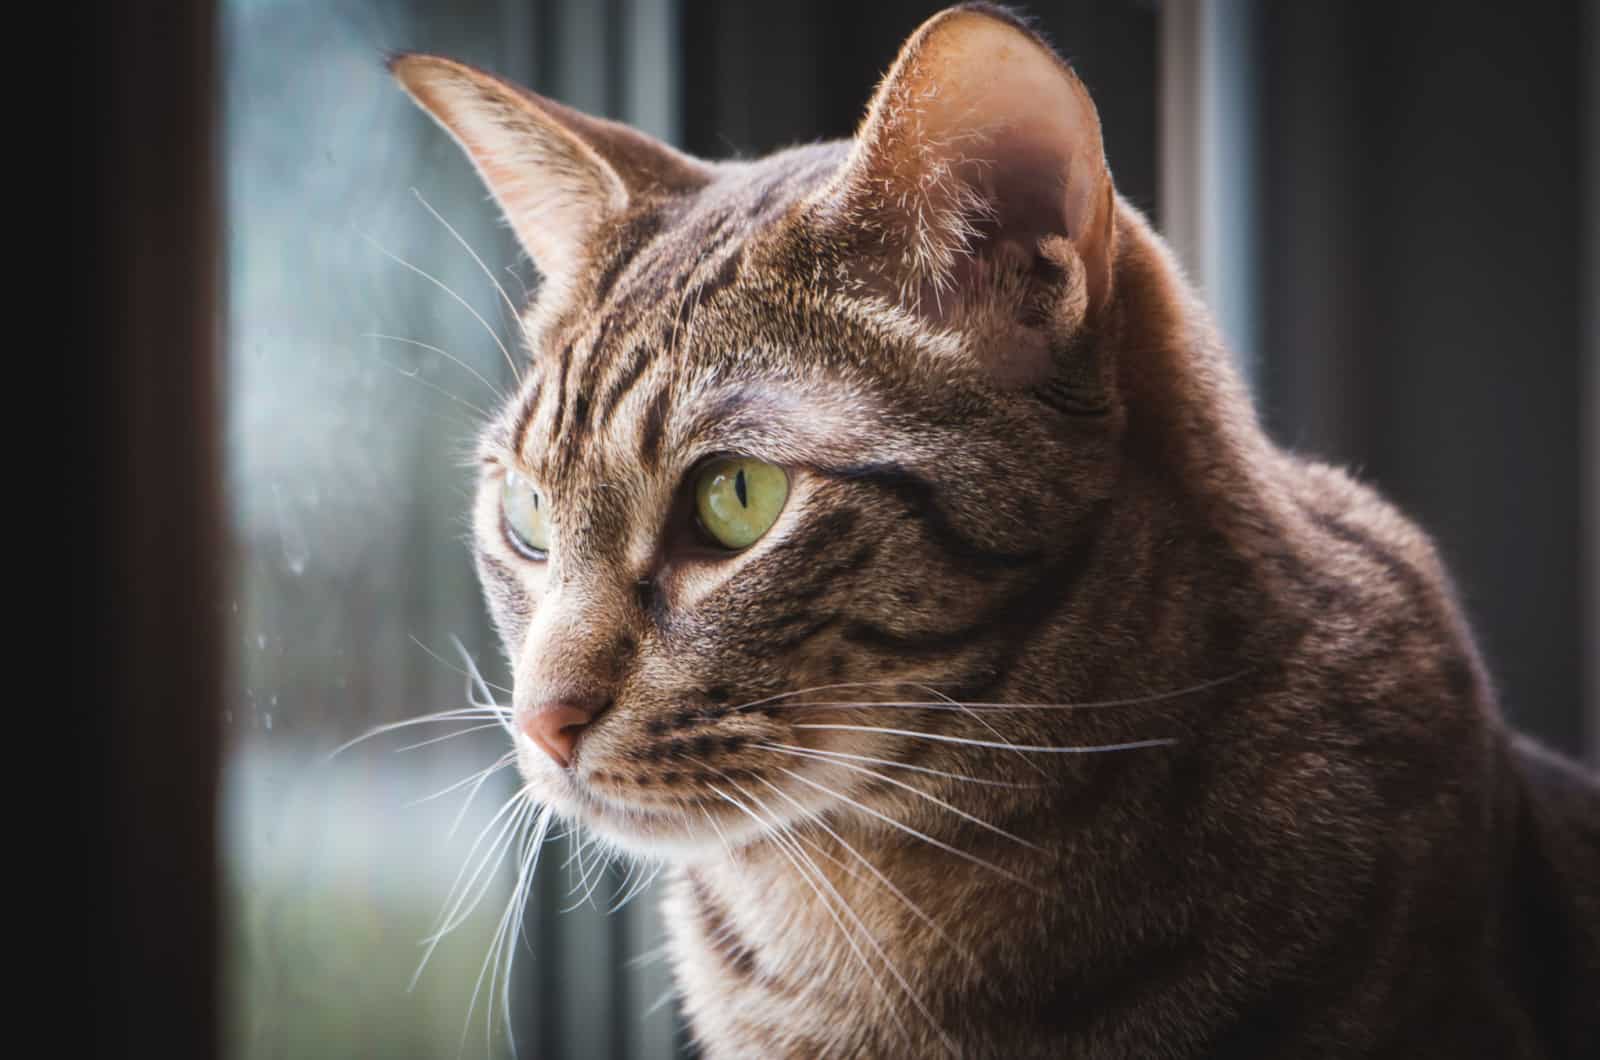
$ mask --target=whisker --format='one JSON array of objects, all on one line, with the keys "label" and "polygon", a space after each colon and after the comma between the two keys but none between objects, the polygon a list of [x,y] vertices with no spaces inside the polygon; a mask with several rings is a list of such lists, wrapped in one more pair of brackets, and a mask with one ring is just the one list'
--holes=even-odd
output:
[{"label": "whisker", "polygon": [[569,871],[575,860],[581,873],[583,869],[582,852],[589,840],[587,834],[574,830],[571,834],[577,838],[571,845],[571,849],[567,857],[562,863],[561,868]]},{"label": "whisker", "polygon": [[[549,825],[554,810],[547,807],[539,819],[533,832],[525,837],[525,850],[518,878],[514,886],[515,904],[513,923],[525,928],[526,922],[526,908],[531,892],[531,882]],[[500,999],[508,1044],[513,1057],[517,1053],[511,1014],[510,991],[512,963],[515,955],[515,945],[508,940]]]},{"label": "whisker", "polygon": [[[427,949],[422,961],[424,965],[438,943],[468,919],[493,884],[493,870],[497,868],[515,843],[519,828],[538,807],[530,801],[513,796],[508,805],[515,805],[515,810],[502,824],[483,855],[462,883],[462,877],[472,865],[472,854],[493,822],[479,836],[466,858],[449,893],[450,899],[435,930],[421,940]],[[423,968],[419,965],[418,976]]]},{"label": "whisker", "polygon": [[665,943],[652,948],[625,961],[627,967],[635,969],[643,968],[667,959],[671,951],[671,947]]},{"label": "whisker", "polygon": [[362,233],[363,238],[382,254],[416,274],[428,280],[447,294],[465,309],[489,334],[504,356],[515,377],[517,372],[514,362],[509,351],[495,329],[491,327],[468,301],[440,280],[424,270],[390,252],[369,235]]},{"label": "whisker", "polygon": [[[675,352],[677,348],[676,343],[679,325],[685,317],[684,307],[691,292],[686,289],[682,296],[674,318],[674,324],[667,343],[667,349],[670,353]],[[690,311],[691,319],[694,312],[698,310],[702,288],[696,288],[694,292],[696,297],[694,309]],[[688,335],[692,338],[693,324],[692,319]]]},{"label": "whisker", "polygon": [[528,286],[523,277],[517,270],[515,265],[507,265],[502,268],[517,284],[520,289],[524,303],[528,302],[531,297],[531,291]]},{"label": "whisker", "polygon": [[466,362],[438,346],[407,337],[378,332],[363,332],[360,337],[391,341],[427,350],[449,361],[465,371],[491,391],[494,396],[502,401],[508,400],[507,395],[497,386]]},{"label": "whisker", "polygon": [[883,727],[813,723],[798,723],[794,728],[803,729],[872,732],[971,746],[1014,750],[1031,753],[1075,754],[1108,752],[1171,745],[1178,742],[1173,738],[1151,739],[1104,745],[1064,746],[1026,745],[980,740],[949,735]]},{"label": "whisker", "polygon": [[593,896],[600,883],[610,868],[612,862],[610,856],[602,852],[596,861],[596,870],[592,880],[577,904],[580,906],[586,903],[599,912],[598,908],[593,901]]},{"label": "whisker", "polygon": [[[622,880],[618,884],[614,892],[614,899],[626,891],[634,881],[635,875],[641,866],[638,860],[630,858],[627,863],[626,870]],[[608,907],[607,913],[613,912],[614,908]]]},{"label": "whisker", "polygon": [[677,993],[677,988],[674,986],[666,991],[655,1000],[645,1011],[644,1015],[647,1017],[653,1015],[673,1000]]},{"label": "whisker", "polygon": [[439,724],[467,720],[472,720],[510,713],[503,708],[476,706],[422,715],[377,726],[338,746],[327,755],[324,761],[330,761],[351,748],[369,739],[402,729],[423,724]]},{"label": "whisker", "polygon": [[473,733],[491,729],[501,729],[502,725],[498,719],[491,722],[460,729],[447,734],[408,744],[395,749],[394,753],[406,752],[464,736]]},{"label": "whisker", "polygon": [[446,668],[481,687],[487,705],[494,704],[509,713],[509,708],[493,703],[493,696],[489,694],[490,690],[497,691],[509,696],[514,694],[512,689],[485,681],[477,669],[476,664],[460,639],[452,634],[450,638],[452,644],[465,661],[466,667],[455,665],[412,633],[407,638],[417,647]]},{"label": "whisker", "polygon": [[882,782],[890,784],[938,806],[980,827],[1035,851],[1045,853],[1044,848],[961,809],[927,792],[922,791],[909,784],[865,767],[810,754],[806,751],[783,750],[788,754],[813,760],[818,760],[871,777]]},{"label": "whisker", "polygon": [[1015,883],[1041,894],[1047,893],[1029,881],[1008,870],[951,845],[918,830],[828,787],[785,768],[779,767],[780,772],[825,794],[849,805],[899,830],[922,840],[937,848],[991,871]]},{"label": "whisker", "polygon": [[737,861],[734,849],[708,809],[702,806],[701,811],[709,825],[718,837],[731,863]]},{"label": "whisker", "polygon": [[[839,907],[859,928],[863,937],[915,1006],[927,1020],[930,1027],[954,1053],[954,1048],[921,998],[894,964],[870,930],[812,859],[801,849],[790,826],[778,826],[779,832],[788,835],[795,853],[809,864],[817,880],[839,902]],[[747,791],[731,778],[725,777],[726,781],[775,821],[777,816],[760,798]],[[901,1031],[906,1031],[901,1023]]]},{"label": "whisker", "polygon": [[[927,688],[928,692],[946,702],[960,707],[964,714],[976,721],[986,729],[998,740],[1009,746],[1013,746],[1013,742],[1009,739],[994,726],[974,712],[970,707],[964,704],[956,704],[954,700],[932,688]],[[1024,754],[1017,752],[1019,758],[1030,768],[1039,774],[1041,778],[1048,780],[1048,776],[1042,766],[1030,759]]]},{"label": "whisker", "polygon": [[[417,188],[413,187],[411,191],[418,201],[456,240],[480,268],[500,295],[503,302],[511,314],[511,319],[520,326],[520,319],[517,309],[502,285],[475,251],[453,226],[425,199]],[[520,382],[520,374],[515,364],[511,363],[508,355],[508,363],[514,378]]]},{"label": "whisker", "polygon": [[[452,884],[435,930],[421,940],[425,950],[408,984],[408,991],[413,990],[442,939],[476,909],[486,895],[492,880],[492,873],[483,876],[491,861],[497,869],[512,845],[517,823],[526,813],[531,803],[521,799],[520,792],[513,795],[479,835],[463,860],[463,865]],[[474,853],[496,821],[514,806],[514,811],[492,841],[465,884],[461,882],[472,862]],[[485,880],[462,913],[462,908],[480,877]]]},{"label": "whisker", "polygon": [[657,863],[649,872],[639,872],[638,880],[630,891],[608,909],[608,913],[616,913],[626,906],[636,897],[650,887],[655,881],[664,867],[664,863]]},{"label": "whisker", "polygon": [[388,360],[380,354],[378,360],[403,377],[409,379],[459,405],[469,410],[482,420],[491,419],[491,414],[479,405],[469,401],[450,390],[422,376],[420,367],[405,368]]},{"label": "whisker", "polygon": [[882,872],[826,823],[821,814],[806,807],[765,777],[757,776],[759,780],[780,797],[786,800],[812,823],[824,831],[854,857],[887,889],[894,895],[919,919],[960,955],[973,964],[977,963],[976,957],[947,934],[941,926],[910,899]]},{"label": "whisker", "polygon": [[[527,885],[536,866],[540,843],[530,843],[522,855],[517,880],[510,898],[496,926],[492,944],[475,982],[463,1028],[461,1045],[464,1049],[465,1038],[479,996],[483,988],[485,975],[489,974],[489,994],[494,995],[500,966],[499,955],[503,949],[508,951],[507,974],[509,978],[509,957],[514,955],[514,948],[509,946],[510,929],[524,908],[528,889]],[[509,998],[504,996],[506,1029],[513,1051],[515,1047],[510,1018]],[[547,806],[539,815],[537,827],[541,831],[547,827],[553,811]],[[489,1005],[486,1009],[485,1033],[487,1037],[492,1037],[493,1008]]]},{"label": "whisker", "polygon": [[490,776],[514,762],[517,753],[514,751],[508,752],[478,775],[478,780],[472,787],[452,821],[446,833],[446,838],[452,838],[464,820],[470,807]]},{"label": "whisker", "polygon": [[1185,696],[1212,689],[1242,678],[1251,672],[1247,669],[1221,677],[1170,691],[1134,697],[1074,703],[961,702],[944,696],[933,687],[913,681],[852,682],[818,686],[781,693],[748,703],[733,709],[742,710],[771,704],[777,701],[816,692],[848,688],[876,686],[920,687],[935,695],[941,696],[940,700],[829,701],[781,704],[781,709],[841,709],[881,707],[933,710],[1014,711],[1021,710],[1059,711],[1082,710],[1141,705]]},{"label": "whisker", "polygon": [[494,763],[459,780],[442,789],[433,793],[402,804],[402,808],[413,808],[435,800],[476,782],[480,785],[497,770],[502,769],[514,760],[515,752],[508,752]]},{"label": "whisker", "polygon": [[963,774],[915,764],[838,751],[776,743],[765,743],[754,745],[760,748],[776,750],[801,751],[824,757],[845,759],[873,764],[985,786],[1024,790],[1037,790],[1040,785],[975,777]]},{"label": "whisker", "polygon": [[[578,862],[581,872],[580,878],[571,893],[576,893],[578,887],[587,886],[583,893],[575,903],[562,909],[563,913],[571,912],[588,902],[592,903],[592,895],[610,864],[610,858],[601,850],[593,863],[595,869],[592,883],[590,879],[591,872],[589,868],[584,867],[581,857]],[[581,852],[588,843],[581,843],[577,849]]]},{"label": "whisker", "polygon": [[821,906],[835,925],[874,986],[890,1004],[889,1010],[899,1024],[904,1035],[905,1029],[888,990],[857,943],[854,934],[848,930],[830,901],[786,842],[774,822],[767,821],[736,799],[712,785],[710,790],[724,799],[751,818],[763,834],[773,841],[774,846],[794,867],[798,876],[816,895]]},{"label": "whisker", "polygon": [[[859,688],[881,688],[908,687],[925,689],[933,694],[941,694],[929,686],[912,681],[888,679],[882,680],[830,683],[785,691],[747,702],[731,708],[730,712],[737,713],[755,709],[781,701],[814,693]],[[798,709],[810,704],[794,704]]]}]

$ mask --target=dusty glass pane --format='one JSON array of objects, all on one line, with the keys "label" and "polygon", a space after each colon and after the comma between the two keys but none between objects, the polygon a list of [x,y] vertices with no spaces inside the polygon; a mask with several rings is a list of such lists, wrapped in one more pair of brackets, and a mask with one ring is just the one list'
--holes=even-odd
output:
[{"label": "dusty glass pane", "polygon": [[[484,968],[503,918],[520,949],[510,1017],[528,1055],[587,1055],[597,1042],[642,1056],[672,1053],[671,1011],[646,1012],[667,987],[660,961],[635,969],[625,962],[650,952],[660,933],[648,894],[617,916],[603,913],[622,874],[594,867],[584,883],[564,841],[549,844],[525,926],[503,916],[514,891],[511,863],[482,859],[507,817],[494,818],[515,790],[512,769],[492,773],[464,809],[465,788],[422,801],[494,764],[507,748],[503,734],[478,722],[417,726],[329,754],[374,726],[467,705],[462,650],[495,682],[507,683],[498,647],[487,627],[464,535],[473,473],[468,458],[479,422],[523,355],[506,297],[520,305],[533,276],[458,150],[397,91],[382,67],[385,51],[407,47],[440,52],[526,80],[536,41],[530,5],[480,1],[449,4],[236,0],[224,5],[228,324],[227,475],[234,598],[228,610],[231,662],[223,830],[230,1054],[241,1057],[497,1055],[509,1051]],[[474,906],[411,982],[452,887],[465,880]],[[562,915],[594,883],[589,904]],[[660,22],[661,4],[639,7]]]}]

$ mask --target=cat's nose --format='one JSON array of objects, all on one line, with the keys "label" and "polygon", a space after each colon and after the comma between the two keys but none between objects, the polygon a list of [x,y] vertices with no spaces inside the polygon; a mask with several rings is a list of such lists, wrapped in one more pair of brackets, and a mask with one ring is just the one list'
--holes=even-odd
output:
[{"label": "cat's nose", "polygon": [[564,768],[570,765],[578,741],[584,730],[605,707],[601,701],[568,699],[541,703],[524,712],[517,720],[521,730],[559,766]]}]

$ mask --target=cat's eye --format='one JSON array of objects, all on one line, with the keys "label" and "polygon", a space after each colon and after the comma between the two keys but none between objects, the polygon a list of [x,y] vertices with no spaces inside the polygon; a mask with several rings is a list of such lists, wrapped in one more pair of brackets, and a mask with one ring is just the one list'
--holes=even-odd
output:
[{"label": "cat's eye", "polygon": [[527,479],[511,471],[504,476],[501,498],[502,515],[508,538],[518,551],[532,560],[544,560],[550,546],[544,499]]},{"label": "cat's eye", "polygon": [[760,539],[776,521],[786,502],[789,486],[787,475],[781,467],[755,459],[742,457],[725,457],[710,461],[699,470],[694,486],[696,514],[699,525],[714,542],[729,550],[743,549]]}]

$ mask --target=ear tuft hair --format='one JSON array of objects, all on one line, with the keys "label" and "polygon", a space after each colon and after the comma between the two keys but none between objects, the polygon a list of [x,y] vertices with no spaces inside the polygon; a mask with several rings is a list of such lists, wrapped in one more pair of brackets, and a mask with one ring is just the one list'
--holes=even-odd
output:
[{"label": "ear tuft hair", "polygon": [[708,167],[641,133],[617,123],[589,117],[466,64],[437,56],[403,52],[388,55],[385,65],[417,103],[460,144],[499,203],[523,247],[549,282],[565,284],[575,273],[598,227],[639,201],[676,194],[702,185],[709,177]]}]

